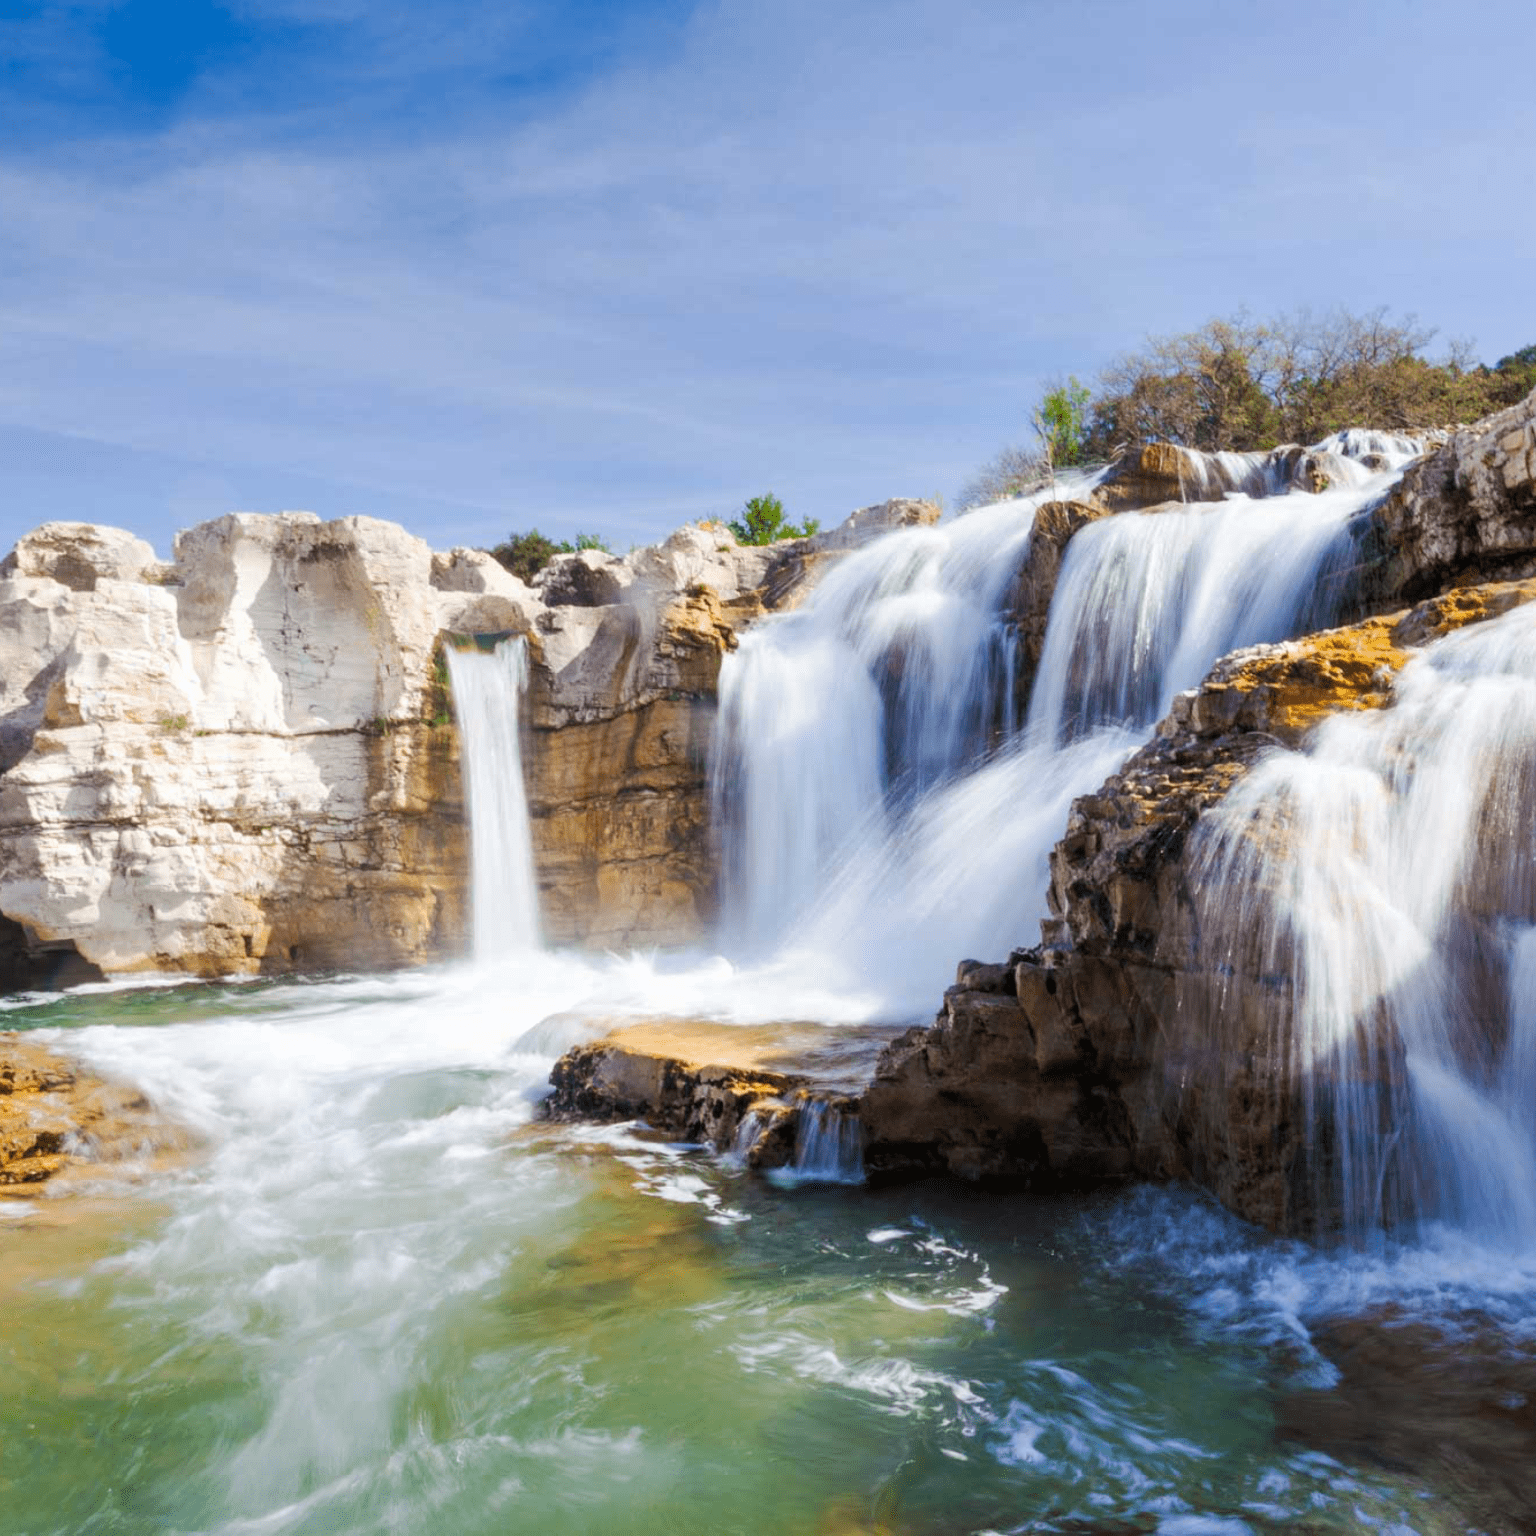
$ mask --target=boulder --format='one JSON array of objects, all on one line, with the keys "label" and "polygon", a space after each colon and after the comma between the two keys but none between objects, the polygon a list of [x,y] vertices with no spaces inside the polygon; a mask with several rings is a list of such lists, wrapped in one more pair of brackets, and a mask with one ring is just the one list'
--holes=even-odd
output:
[{"label": "boulder", "polygon": [[48,522],[22,538],[0,564],[0,578],[17,576],[49,579],[75,592],[94,592],[99,579],[133,582],[159,577],[163,572],[150,544],[123,530],[80,522]]},{"label": "boulder", "polygon": [[1411,466],[1375,511],[1368,552],[1371,562],[1367,587],[1368,600],[1382,606],[1412,602],[1458,584],[1518,578],[1536,573],[1536,395],[1535,391],[1519,404],[1471,426],[1459,428],[1433,453]]}]

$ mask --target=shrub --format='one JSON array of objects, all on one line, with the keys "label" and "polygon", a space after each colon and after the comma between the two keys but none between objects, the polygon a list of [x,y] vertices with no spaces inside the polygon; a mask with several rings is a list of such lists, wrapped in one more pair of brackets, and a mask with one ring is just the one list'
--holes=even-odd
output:
[{"label": "shrub", "polygon": [[1160,440],[1202,450],[1264,450],[1287,442],[1312,443],[1348,426],[1403,431],[1474,420],[1522,399],[1536,386],[1536,346],[1521,348],[1489,367],[1475,363],[1468,344],[1456,343],[1437,361],[1425,355],[1435,333],[1410,317],[1398,322],[1381,309],[1361,314],[1338,310],[1318,318],[1307,312],[1255,322],[1246,313],[1215,319],[1186,334],[1152,338],[1105,369],[1094,392],[1074,378],[1050,388],[1032,413],[1037,448],[1006,447],[960,493],[961,510],[1041,488],[1060,467],[1106,460],[1128,446]]},{"label": "shrub", "polygon": [[523,533],[509,535],[507,540],[491,549],[492,556],[512,574],[527,583],[558,554],[590,550],[612,552],[600,535],[578,532],[574,541],[555,541],[532,528]]},{"label": "shrub", "polygon": [[1054,468],[1076,466],[1084,461],[1087,433],[1087,409],[1092,392],[1073,375],[1067,382],[1049,389],[1035,411],[1035,427],[1042,444],[1042,454]]},{"label": "shrub", "polygon": [[768,545],[784,539],[810,537],[820,529],[820,520],[808,518],[799,526],[786,521],[781,500],[770,493],[748,499],[739,518],[730,520],[727,525],[739,545]]}]

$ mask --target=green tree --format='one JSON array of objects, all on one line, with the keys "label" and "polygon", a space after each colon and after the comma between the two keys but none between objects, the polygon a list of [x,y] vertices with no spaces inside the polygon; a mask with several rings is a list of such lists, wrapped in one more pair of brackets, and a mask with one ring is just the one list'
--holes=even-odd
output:
[{"label": "green tree", "polygon": [[780,540],[813,536],[820,528],[819,519],[807,518],[800,526],[786,521],[781,500],[770,493],[747,499],[740,517],[730,520],[727,525],[738,544],[759,546],[772,544]]},{"label": "green tree", "polygon": [[1092,392],[1073,375],[1067,381],[1048,390],[1035,410],[1035,428],[1042,445],[1042,453],[1052,468],[1074,467],[1084,461],[1087,430],[1087,409]]}]

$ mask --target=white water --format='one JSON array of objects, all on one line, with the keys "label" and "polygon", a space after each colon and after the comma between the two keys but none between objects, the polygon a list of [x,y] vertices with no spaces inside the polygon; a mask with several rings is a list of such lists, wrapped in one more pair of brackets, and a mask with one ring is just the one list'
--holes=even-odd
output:
[{"label": "white water", "polygon": [[[1536,1239],[1536,728],[1536,609],[1523,608],[1431,644],[1403,669],[1393,708],[1326,721],[1303,752],[1275,751],[1249,774],[1206,821],[1196,865],[1208,961],[1231,970],[1233,990],[1264,978],[1273,995],[1274,1046],[1310,1084],[1308,1141],[1334,1150],[1316,1173],[1325,1201],[1342,1205],[1348,1226],[1361,1233],[1394,1216],[1443,1218],[1482,1238],[1528,1249]],[[1235,1014],[1218,1003],[1216,1025]]]},{"label": "white water", "polygon": [[[961,956],[1000,955],[1030,938],[1044,907],[1048,857],[1074,798],[1095,788],[1145,737],[1177,691],[1196,685],[1220,654],[1326,623],[1346,596],[1355,549],[1349,526],[1390,484],[1413,449],[1365,437],[1331,442],[1330,454],[1383,453],[1394,468],[1373,475],[1350,459],[1349,484],[1315,495],[1297,490],[1105,519],[1081,529],[1066,547],[1026,721],[1017,709],[1017,639],[1004,613],[1040,502],[1084,495],[1094,482],[1087,476],[935,526],[894,532],[844,559],[800,610],[755,624],[723,666],[713,780],[724,893],[723,941],[728,952],[880,998],[888,1017],[908,1017],[931,1005]],[[1274,465],[1210,461],[1209,474],[1259,487]]]},{"label": "white water", "polygon": [[1175,693],[1195,685],[1219,657],[1241,646],[1272,641],[1325,624],[1335,613],[1339,573],[1354,557],[1347,526],[1385,483],[1378,478],[1351,488],[1313,495],[1300,492],[1257,500],[1245,495],[1186,510],[1120,514],[1082,528],[1067,546],[1028,716],[1031,730],[1041,742],[1059,744],[1107,722],[1146,729],[1166,712]]},{"label": "white water", "polygon": [[796,1145],[792,1171],[799,1180],[861,1184],[864,1177],[861,1128],[858,1117],[825,1100],[811,1098],[801,1106],[797,1128]]},{"label": "white water", "polygon": [[[817,836],[770,870],[758,961],[550,956],[513,896],[476,891],[478,964],[407,976],[231,989],[202,1016],[177,993],[105,994],[89,1002],[125,1009],[117,1023],[67,1031],[68,1045],[207,1137],[207,1157],[154,1187],[167,1218],[86,1275],[60,1281],[26,1334],[7,1316],[8,1359],[43,1386],[13,1421],[27,1456],[28,1481],[57,1477],[25,1529],[269,1531],[706,1529],[727,1486],[743,1529],[848,1529],[875,1516],[796,1499],[800,1488],[892,1488],[893,1521],[910,1529],[1011,1529],[1023,1510],[1059,1511],[1061,1527],[1123,1522],[1166,1530],[1414,1528],[1423,1499],[1274,1442],[1255,1375],[1329,1376],[1308,1335],[1319,1316],[1386,1303],[1465,1310],[1529,1332],[1536,1270],[1436,1228],[1418,1249],[1358,1261],[1260,1241],[1225,1218],[1161,1193],[1095,1218],[1069,1268],[1070,1224],[1030,1228],[1043,1206],[984,1207],[974,1234],[930,1192],[798,1191],[792,1215],[709,1165],[616,1128],[571,1133],[619,1171],[617,1189],[594,1159],[531,1138],[530,1117],[554,1053],[619,1012],[850,1021],[930,1008],[961,953],[1002,954],[1038,917],[1044,858],[1072,796],[1099,783],[1208,651],[1283,625],[1325,537],[1292,563],[1289,530],[1320,499],[1291,497],[1184,512],[1205,540],[1152,528],[1145,562],[1121,561],[1119,598],[1177,566],[1143,625],[1105,625],[1092,600],[1063,600],[1064,658],[1106,646],[1157,677],[1125,696],[1069,680],[1035,732],[1009,717],[1006,644],[993,619],[1029,510],[1003,506],[899,546],[865,552],[892,580],[865,597],[893,644],[864,655],[846,634],[864,554],[846,561],[842,613],[763,626],[761,673],[744,654],[733,766],[748,781],[771,757],[773,689],[785,702],[801,658],[864,704],[850,650],[880,702],[830,753],[824,699],[805,690],[795,732],[815,771],[786,751],[758,799],[746,851],[776,850],[772,827],[817,810]],[[1531,637],[1509,623],[1503,660],[1450,644],[1427,659],[1422,720],[1315,775],[1369,766],[1378,799],[1404,798],[1368,844],[1348,813],[1321,842],[1346,866],[1345,908],[1402,907],[1370,954],[1394,989],[1414,996],[1414,956],[1435,951],[1434,911],[1465,917],[1472,889],[1495,892],[1491,949],[1449,947],[1508,1006],[1508,1041],[1477,1070],[1455,1062],[1494,1138],[1455,1157],[1518,1158],[1536,1058],[1536,914],[1526,888],[1532,804],[1518,773],[1475,784],[1476,763],[1526,763],[1523,705],[1501,697],[1529,684]],[[514,674],[469,657],[470,690],[495,681],[489,779],[470,783],[477,831],[487,799],[520,802]],[[852,1176],[849,1125],[827,1113],[804,1124],[798,1171]],[[803,902],[801,943],[775,945],[783,903]],[[899,1506],[903,1478],[928,1480],[927,1520]],[[637,1221],[635,1203],[691,1214],[697,1225]],[[1164,1265],[1181,1314],[1146,1279],[1149,1254]],[[973,1510],[964,1499],[991,1479],[994,1502]],[[1484,751],[1455,755],[1463,723]]]},{"label": "white water", "polygon": [[465,788],[471,832],[473,934],[475,957],[488,961],[538,948],[541,936],[531,839],[522,765],[522,703],[528,681],[527,644],[520,636],[502,640],[491,652],[448,648],[447,655],[455,713],[461,738]]}]

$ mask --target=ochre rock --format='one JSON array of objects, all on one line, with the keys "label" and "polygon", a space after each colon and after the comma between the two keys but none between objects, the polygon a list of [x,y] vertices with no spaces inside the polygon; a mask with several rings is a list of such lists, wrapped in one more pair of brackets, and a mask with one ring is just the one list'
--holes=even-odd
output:
[{"label": "ochre rock", "polygon": [[[592,1043],[571,1048],[556,1062],[543,1112],[555,1120],[642,1121],[659,1134],[725,1151],[736,1147],[750,1168],[774,1168],[793,1161],[801,1114],[812,1097],[841,1113],[854,1113],[853,1091],[863,1080],[890,1031],[875,1026],[857,1030],[801,1022],[759,1026],[721,1025],[702,1020],[683,1019],[622,1024]],[[741,1134],[750,1116],[753,1120],[750,1138]]]},{"label": "ochre rock", "polygon": [[0,1031],[0,1186],[33,1186],[96,1166],[180,1150],[187,1146],[186,1134],[157,1115],[143,1095],[130,1086],[105,1082],[25,1036]]}]

